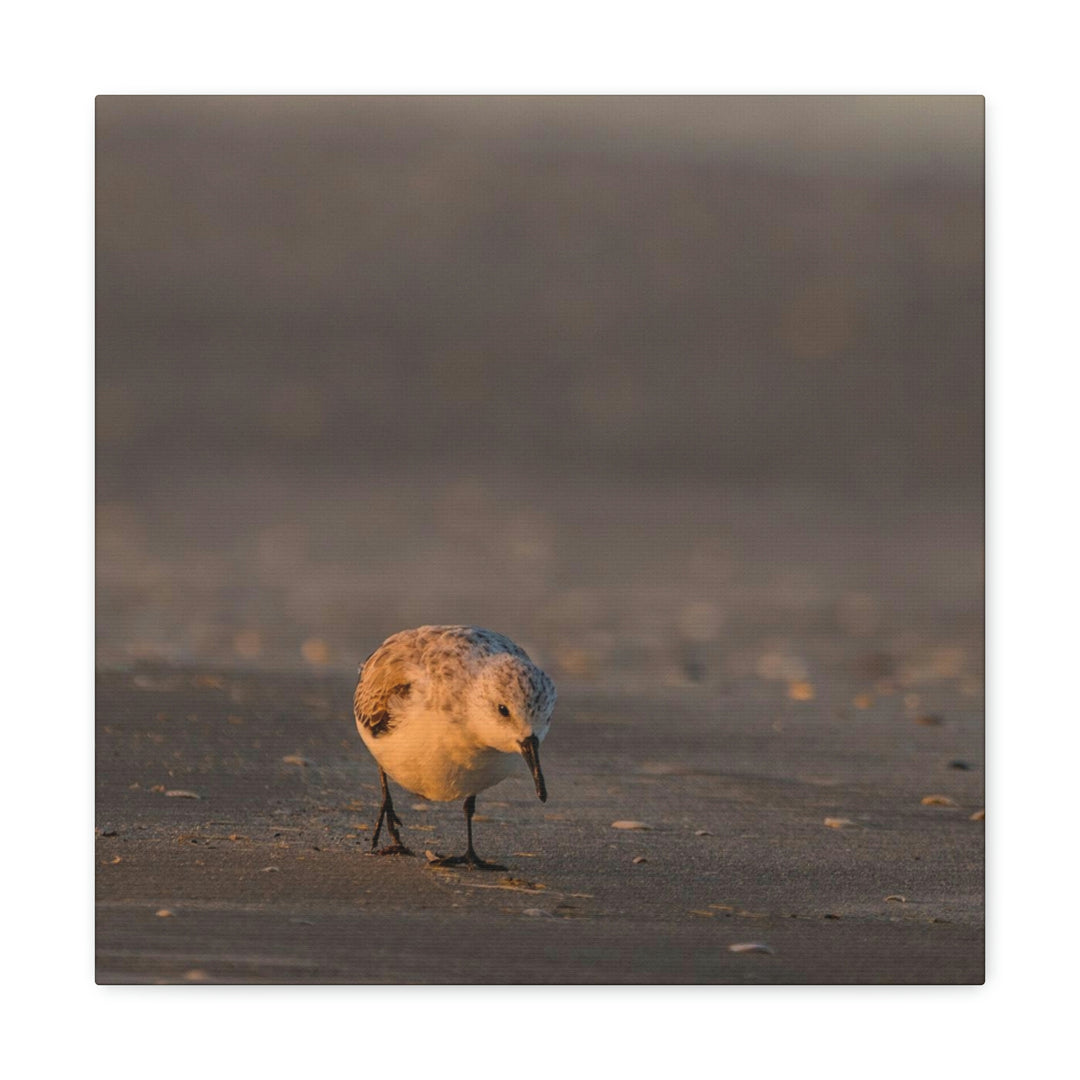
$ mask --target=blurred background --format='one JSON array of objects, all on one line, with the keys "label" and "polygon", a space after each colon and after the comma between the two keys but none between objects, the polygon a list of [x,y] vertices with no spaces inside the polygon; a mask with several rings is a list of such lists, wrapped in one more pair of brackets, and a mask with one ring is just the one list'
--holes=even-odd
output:
[{"label": "blurred background", "polygon": [[740,678],[776,682],[793,702],[812,700],[829,671],[920,704],[919,688],[946,685],[980,695],[983,659],[983,99],[976,97],[99,97],[97,104],[97,662],[103,667],[151,662],[350,671],[389,633],[419,623],[472,622],[509,633],[562,681],[725,685]]}]

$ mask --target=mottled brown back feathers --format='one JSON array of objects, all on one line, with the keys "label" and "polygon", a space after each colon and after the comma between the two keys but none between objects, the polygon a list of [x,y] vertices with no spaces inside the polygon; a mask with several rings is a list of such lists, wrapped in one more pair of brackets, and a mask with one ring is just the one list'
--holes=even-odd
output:
[{"label": "mottled brown back feathers", "polygon": [[391,649],[388,653],[385,642],[363,665],[354,695],[354,713],[358,726],[367,730],[376,738],[392,730],[394,719],[394,701],[406,698],[410,692],[412,677],[409,669],[399,654]]}]

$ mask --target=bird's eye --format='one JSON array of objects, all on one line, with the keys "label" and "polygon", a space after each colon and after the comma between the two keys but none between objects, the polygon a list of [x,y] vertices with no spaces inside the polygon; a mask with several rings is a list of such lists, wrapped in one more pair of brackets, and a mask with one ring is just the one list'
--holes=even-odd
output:
[{"label": "bird's eye", "polygon": [[498,707],[498,712],[504,717],[509,717],[510,713],[508,707],[504,704],[500,704]]}]

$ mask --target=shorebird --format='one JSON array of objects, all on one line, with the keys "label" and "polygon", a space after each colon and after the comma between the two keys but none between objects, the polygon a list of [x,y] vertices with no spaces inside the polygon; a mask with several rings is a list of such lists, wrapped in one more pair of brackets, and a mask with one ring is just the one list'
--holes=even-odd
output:
[{"label": "shorebird", "polygon": [[[480,859],[473,846],[472,823],[477,794],[512,774],[519,756],[528,764],[539,800],[546,801],[547,793],[539,759],[539,745],[547,733],[557,694],[551,680],[513,640],[492,631],[468,626],[425,626],[392,635],[362,664],[354,697],[354,713],[359,733],[378,765],[383,796],[370,851],[377,854],[412,854],[401,840],[387,777],[408,790],[433,801],[463,800],[468,845],[464,855],[433,858],[432,865],[502,870],[506,867]],[[394,843],[380,849],[377,842],[384,823]]]}]

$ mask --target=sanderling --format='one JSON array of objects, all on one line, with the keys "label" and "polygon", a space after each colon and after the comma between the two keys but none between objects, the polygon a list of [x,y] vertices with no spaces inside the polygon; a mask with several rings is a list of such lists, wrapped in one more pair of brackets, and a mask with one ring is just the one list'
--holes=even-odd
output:
[{"label": "sanderling", "polygon": [[[553,683],[512,640],[493,631],[463,626],[426,626],[392,635],[362,664],[354,698],[354,712],[359,733],[379,766],[382,801],[370,850],[382,854],[411,854],[401,840],[397,827],[402,824],[393,807],[386,776],[405,788],[430,800],[449,801],[463,797],[468,843],[465,855],[433,859],[433,865],[501,870],[506,868],[480,859],[473,848],[472,821],[477,794],[511,775],[519,754],[529,765],[540,801],[548,798],[537,751],[547,732],[557,695]],[[378,838],[384,821],[394,844],[378,850]]]}]

